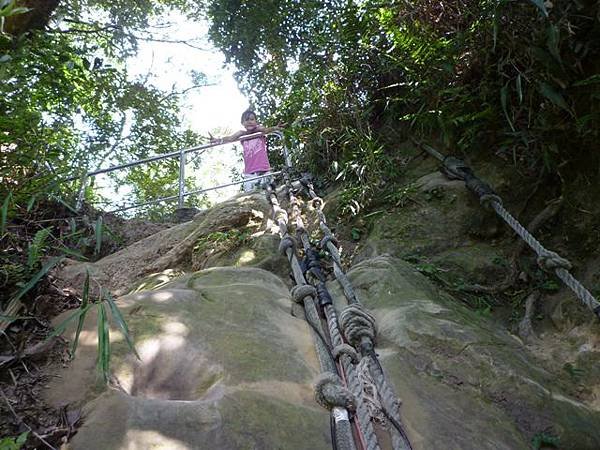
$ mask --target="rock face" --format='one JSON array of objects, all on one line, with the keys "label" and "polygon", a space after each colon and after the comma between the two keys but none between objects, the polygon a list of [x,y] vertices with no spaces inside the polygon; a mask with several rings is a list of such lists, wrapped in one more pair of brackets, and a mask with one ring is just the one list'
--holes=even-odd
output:
[{"label": "rock face", "polygon": [[[100,261],[89,268],[126,293],[117,300],[135,339],[141,361],[132,356],[121,336],[113,329],[112,388],[99,388],[94,371],[96,326],[93,316],[87,320],[74,364],[62,370],[51,384],[46,398],[52,405],[83,406],[85,422],[69,444],[72,449],[331,449],[328,413],[314,402],[311,383],[320,372],[310,332],[303,318],[293,317],[284,261],[269,258],[275,256],[277,239],[272,239],[267,207],[259,196],[247,196],[215,207],[195,219],[132,249]],[[411,265],[399,258],[373,252],[348,273],[362,303],[374,314],[378,323],[378,351],[381,363],[402,402],[402,417],[414,449],[527,449],[533,436],[542,433],[560,437],[560,448],[600,449],[600,411],[569,397],[566,376],[549,372],[519,341],[498,325],[468,309],[438,289]],[[186,248],[169,268],[163,256],[184,243]],[[340,288],[332,281],[329,285],[338,308],[344,304]],[[230,230],[250,227],[254,234],[242,237]],[[170,272],[143,276],[151,266]],[[83,268],[72,265],[64,274],[80,273]],[[252,259],[241,258],[248,251],[254,251]],[[162,263],[151,260],[152,251]],[[128,278],[118,270],[136,275]],[[121,274],[112,282],[110,274]]]}]

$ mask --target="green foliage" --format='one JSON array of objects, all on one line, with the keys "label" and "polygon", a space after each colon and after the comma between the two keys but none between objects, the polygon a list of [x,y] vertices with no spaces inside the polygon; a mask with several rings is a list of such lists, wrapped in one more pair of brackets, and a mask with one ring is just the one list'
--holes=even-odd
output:
[{"label": "green foliage", "polygon": [[363,187],[355,201],[362,203],[393,170],[396,156],[393,144],[410,136],[436,137],[454,152],[487,152],[509,160],[529,171],[555,171],[560,163],[581,158],[595,159],[588,167],[597,168],[599,158],[594,150],[600,131],[600,87],[597,62],[600,52],[598,4],[590,2],[561,2],[490,0],[442,1],[420,0],[412,2],[367,0],[362,2],[300,2],[277,0],[270,2],[265,15],[265,3],[215,0],[208,3],[211,38],[238,70],[238,76],[260,113],[295,123],[292,130],[302,141],[302,153],[296,157],[304,167],[333,179],[338,176],[353,187]]},{"label": "green foliage", "polygon": [[560,443],[560,438],[550,435],[546,433],[542,432],[543,433],[537,433],[532,439],[532,450],[538,450],[549,447],[558,448]]},{"label": "green foliage", "polygon": [[[125,338],[130,349],[138,359],[140,358],[135,346],[128,327],[121,312],[115,302],[110,293],[103,288],[99,286],[100,292],[98,300],[95,302],[90,301],[90,275],[87,271],[83,287],[82,300],[80,307],[59,324],[48,337],[48,339],[62,334],[73,321],[77,320],[77,326],[71,350],[71,355],[74,359],[80,335],[84,325],[87,313],[94,308],[97,310],[97,330],[98,334],[97,349],[97,369],[104,383],[108,382],[110,378],[110,357],[111,353],[110,338],[110,326],[111,318]],[[110,316],[107,310],[107,305],[110,312]]]},{"label": "green foliage", "polygon": [[565,363],[563,367],[563,371],[564,369],[574,380],[579,381],[584,374],[584,370],[577,367],[570,363]]},{"label": "green foliage", "polygon": [[37,231],[29,245],[27,261],[27,265],[30,270],[34,268],[39,262],[41,257],[47,248],[47,244],[46,242],[52,230],[52,226],[47,228],[43,228]]},{"label": "green foliage", "polygon": [[28,431],[22,433],[17,437],[14,438],[10,437],[1,438],[0,442],[0,450],[17,450],[21,449],[27,440],[29,433]]}]

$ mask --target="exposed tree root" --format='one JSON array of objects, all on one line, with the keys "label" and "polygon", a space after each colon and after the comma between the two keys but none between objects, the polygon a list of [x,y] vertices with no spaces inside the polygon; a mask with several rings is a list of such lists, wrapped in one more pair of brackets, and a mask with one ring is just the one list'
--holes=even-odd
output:
[{"label": "exposed tree root", "polygon": [[[514,286],[519,276],[519,266],[518,262],[521,254],[527,245],[523,240],[519,239],[509,261],[510,267],[509,273],[503,281],[495,285],[487,286],[476,284],[462,286],[461,290],[466,292],[475,293],[483,293],[494,294],[503,292]],[[563,204],[563,197],[561,196],[549,202],[545,208],[530,222],[527,228],[532,234],[548,221],[557,215]]]},{"label": "exposed tree root", "polygon": [[518,329],[518,333],[521,338],[525,341],[530,341],[537,340],[537,337],[534,332],[531,319],[535,311],[535,302],[542,296],[538,290],[534,291],[527,297],[525,307],[525,313],[523,318],[519,324]]}]

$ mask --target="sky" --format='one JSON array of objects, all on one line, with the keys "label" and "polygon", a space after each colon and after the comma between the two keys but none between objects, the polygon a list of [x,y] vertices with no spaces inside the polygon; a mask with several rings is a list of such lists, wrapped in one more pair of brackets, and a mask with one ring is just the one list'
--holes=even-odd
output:
[{"label": "sky", "polygon": [[[181,119],[185,128],[189,128],[205,136],[210,132],[216,136],[239,130],[241,113],[248,107],[248,101],[241,93],[233,76],[233,69],[225,66],[224,55],[209,44],[207,34],[208,24],[189,21],[178,13],[170,16],[161,18],[161,26],[167,23],[172,23],[171,27],[165,29],[157,38],[174,41],[184,41],[205,50],[200,50],[182,43],[172,43],[140,41],[138,54],[127,62],[127,72],[132,79],[147,79],[149,83],[165,91],[182,91],[192,86],[192,70],[206,74],[208,86],[192,90],[180,97],[182,109]],[[210,149],[203,154],[201,168],[195,171],[191,164],[186,165],[186,176],[193,176],[196,183],[196,190],[230,182],[232,168],[241,172],[242,167],[240,147],[232,144]],[[98,177],[95,184],[101,194],[119,204],[127,203],[127,189],[122,189],[115,193],[107,177]],[[208,193],[209,199],[214,202],[224,200],[239,191],[239,185]],[[107,209],[115,208],[108,205]]]}]

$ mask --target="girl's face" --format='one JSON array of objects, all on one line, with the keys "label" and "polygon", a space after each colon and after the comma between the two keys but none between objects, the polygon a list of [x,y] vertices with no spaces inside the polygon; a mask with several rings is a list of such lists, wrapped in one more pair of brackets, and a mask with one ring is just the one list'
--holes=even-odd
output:
[{"label": "girl's face", "polygon": [[255,129],[257,126],[257,120],[255,115],[251,114],[242,123],[242,124],[245,128],[247,131],[251,131]]}]

